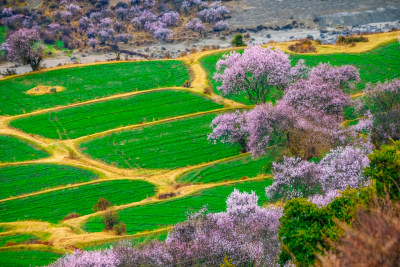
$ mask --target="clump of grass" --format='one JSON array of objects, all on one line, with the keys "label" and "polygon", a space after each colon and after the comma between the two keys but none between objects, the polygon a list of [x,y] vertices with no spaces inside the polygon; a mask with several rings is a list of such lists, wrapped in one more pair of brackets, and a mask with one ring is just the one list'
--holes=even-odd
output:
[{"label": "clump of grass", "polygon": [[311,40],[306,39],[302,39],[297,42],[294,44],[288,46],[289,50],[298,53],[315,53],[316,51],[316,49]]},{"label": "clump of grass", "polygon": [[361,35],[356,36],[354,35],[348,36],[346,37],[342,35],[340,35],[337,40],[336,44],[339,45],[349,45],[354,46],[356,43],[361,42],[367,42],[369,41],[368,38]]}]

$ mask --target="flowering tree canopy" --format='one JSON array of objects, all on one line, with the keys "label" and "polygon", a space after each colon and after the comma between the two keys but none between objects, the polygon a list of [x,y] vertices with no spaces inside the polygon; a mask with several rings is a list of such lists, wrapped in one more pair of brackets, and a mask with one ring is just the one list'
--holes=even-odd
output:
[{"label": "flowering tree canopy", "polygon": [[271,186],[266,188],[266,194],[271,200],[288,199],[296,197],[315,197],[315,202],[320,202],[326,205],[328,200],[332,199],[337,195],[333,192],[342,191],[348,188],[361,188],[369,184],[369,178],[363,175],[363,171],[369,164],[368,154],[372,151],[363,147],[347,146],[331,150],[318,164],[297,158],[289,158],[285,157],[282,163],[273,163],[273,170],[274,182]]},{"label": "flowering tree canopy", "polygon": [[242,55],[236,52],[232,52],[228,55],[224,55],[217,63],[217,72],[213,78],[223,84],[217,88],[224,94],[239,94],[246,93],[250,101],[257,104],[261,103],[265,103],[267,97],[273,88],[285,89],[292,80],[291,69],[292,69],[289,57],[279,49],[263,48],[260,46],[253,46],[244,50]]},{"label": "flowering tree canopy", "polygon": [[258,197],[253,193],[242,193],[235,189],[228,198],[226,212],[209,213],[206,207],[197,213],[190,215],[185,222],[175,225],[169,234],[165,242],[154,241],[149,244],[136,248],[130,244],[120,245],[107,251],[82,252],[78,251],[71,255],[66,255],[51,266],[57,267],[78,266],[196,266],[219,266],[226,256],[231,263],[237,266],[276,266],[280,250],[280,243],[277,238],[279,221],[282,215],[282,209],[273,207],[265,208],[258,206]]},{"label": "flowering tree canopy", "polygon": [[29,64],[33,70],[38,70],[40,66],[40,63],[43,58],[43,48],[40,42],[40,37],[39,32],[35,29],[26,29],[24,28],[17,31],[10,35],[6,41],[6,45],[4,46],[6,50],[8,60],[17,62],[23,64]]}]

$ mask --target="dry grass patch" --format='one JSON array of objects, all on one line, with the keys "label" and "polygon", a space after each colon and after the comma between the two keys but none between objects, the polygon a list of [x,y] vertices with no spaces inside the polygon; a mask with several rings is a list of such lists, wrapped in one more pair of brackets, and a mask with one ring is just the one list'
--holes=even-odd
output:
[{"label": "dry grass patch", "polygon": [[39,85],[27,91],[26,92],[27,95],[37,95],[52,94],[60,92],[66,90],[65,87],[59,86],[43,86]]}]

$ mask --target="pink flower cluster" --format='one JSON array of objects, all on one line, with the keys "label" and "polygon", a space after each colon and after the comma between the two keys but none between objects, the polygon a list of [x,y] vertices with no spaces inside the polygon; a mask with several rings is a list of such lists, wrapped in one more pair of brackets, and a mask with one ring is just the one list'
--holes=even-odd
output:
[{"label": "pink flower cluster", "polygon": [[361,147],[347,146],[330,151],[318,164],[296,158],[289,158],[285,157],[282,163],[273,163],[273,170],[274,182],[271,186],[266,188],[266,194],[271,200],[286,199],[297,197],[311,197],[316,196],[314,201],[320,201],[325,203],[338,194],[332,192],[342,191],[348,188],[358,188],[363,187],[369,184],[369,178],[363,175],[363,171],[369,164],[368,154],[372,152]]},{"label": "pink flower cluster", "polygon": [[197,18],[192,18],[185,26],[186,28],[191,30],[197,32],[201,33],[205,31],[206,28],[205,27],[201,21],[201,20]]},{"label": "pink flower cluster", "polygon": [[[214,76],[215,80],[222,83],[218,88],[224,95],[235,94],[247,94],[250,101],[256,104],[264,103],[268,95],[273,88],[284,89],[293,81],[293,69],[288,55],[278,49],[264,48],[260,46],[253,46],[246,49],[242,55],[236,52],[232,52],[228,55],[224,55],[217,63],[217,72]],[[297,66],[296,70],[301,69]],[[305,65],[301,63],[302,68]],[[297,71],[295,74],[298,75]]]},{"label": "pink flower cluster", "polygon": [[276,266],[280,249],[280,243],[277,238],[280,217],[282,216],[282,209],[273,207],[265,208],[258,206],[258,197],[253,193],[242,193],[235,189],[228,198],[226,212],[209,213],[206,207],[197,213],[190,215],[185,222],[175,225],[164,243],[156,241],[138,248],[133,247],[126,243],[106,251],[84,252],[78,251],[71,255],[65,256],[51,266],[57,267],[84,266],[194,266],[220,266],[226,256],[233,265],[240,266]]}]

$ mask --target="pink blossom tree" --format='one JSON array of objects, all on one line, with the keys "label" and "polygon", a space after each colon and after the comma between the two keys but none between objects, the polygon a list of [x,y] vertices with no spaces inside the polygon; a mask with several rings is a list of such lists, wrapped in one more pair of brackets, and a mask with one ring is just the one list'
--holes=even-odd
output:
[{"label": "pink blossom tree", "polygon": [[231,94],[241,94],[246,93],[252,103],[258,104],[265,103],[267,97],[273,89],[278,89],[282,90],[286,88],[292,80],[291,71],[292,68],[289,56],[278,49],[264,48],[260,46],[253,46],[244,50],[242,55],[236,52],[232,52],[228,55],[224,55],[217,63],[217,72],[214,76],[215,80],[222,83],[217,89],[226,95]]},{"label": "pink blossom tree", "polygon": [[211,213],[205,208],[196,213],[189,215],[186,221],[175,225],[164,242],[154,241],[138,248],[128,244],[122,244],[110,250],[89,252],[79,252],[63,257],[52,265],[56,267],[79,266],[203,266],[219,266],[226,256],[231,263],[237,266],[276,266],[280,249],[280,243],[277,237],[278,233],[279,221],[282,215],[282,209],[273,207],[266,208],[258,206],[258,198],[254,192],[248,193],[234,190],[226,200],[227,208],[225,212]]},{"label": "pink blossom tree", "polygon": [[238,143],[242,147],[242,151],[245,152],[247,151],[247,142],[248,134],[245,130],[246,116],[246,112],[241,112],[237,111],[233,113],[226,113],[218,116],[212,121],[211,126],[213,128],[213,132],[208,136],[208,139],[215,143],[220,140],[223,143]]},{"label": "pink blossom tree", "polygon": [[39,69],[40,65],[44,55],[43,51],[43,47],[40,41],[40,37],[39,32],[35,29],[26,29],[24,28],[17,31],[10,35],[6,41],[7,57],[8,61],[14,61],[21,64],[29,64],[34,71]]},{"label": "pink blossom tree", "polygon": [[191,30],[195,32],[202,33],[204,32],[206,28],[205,27],[201,21],[201,20],[197,18],[192,18],[185,26],[186,28]]}]

